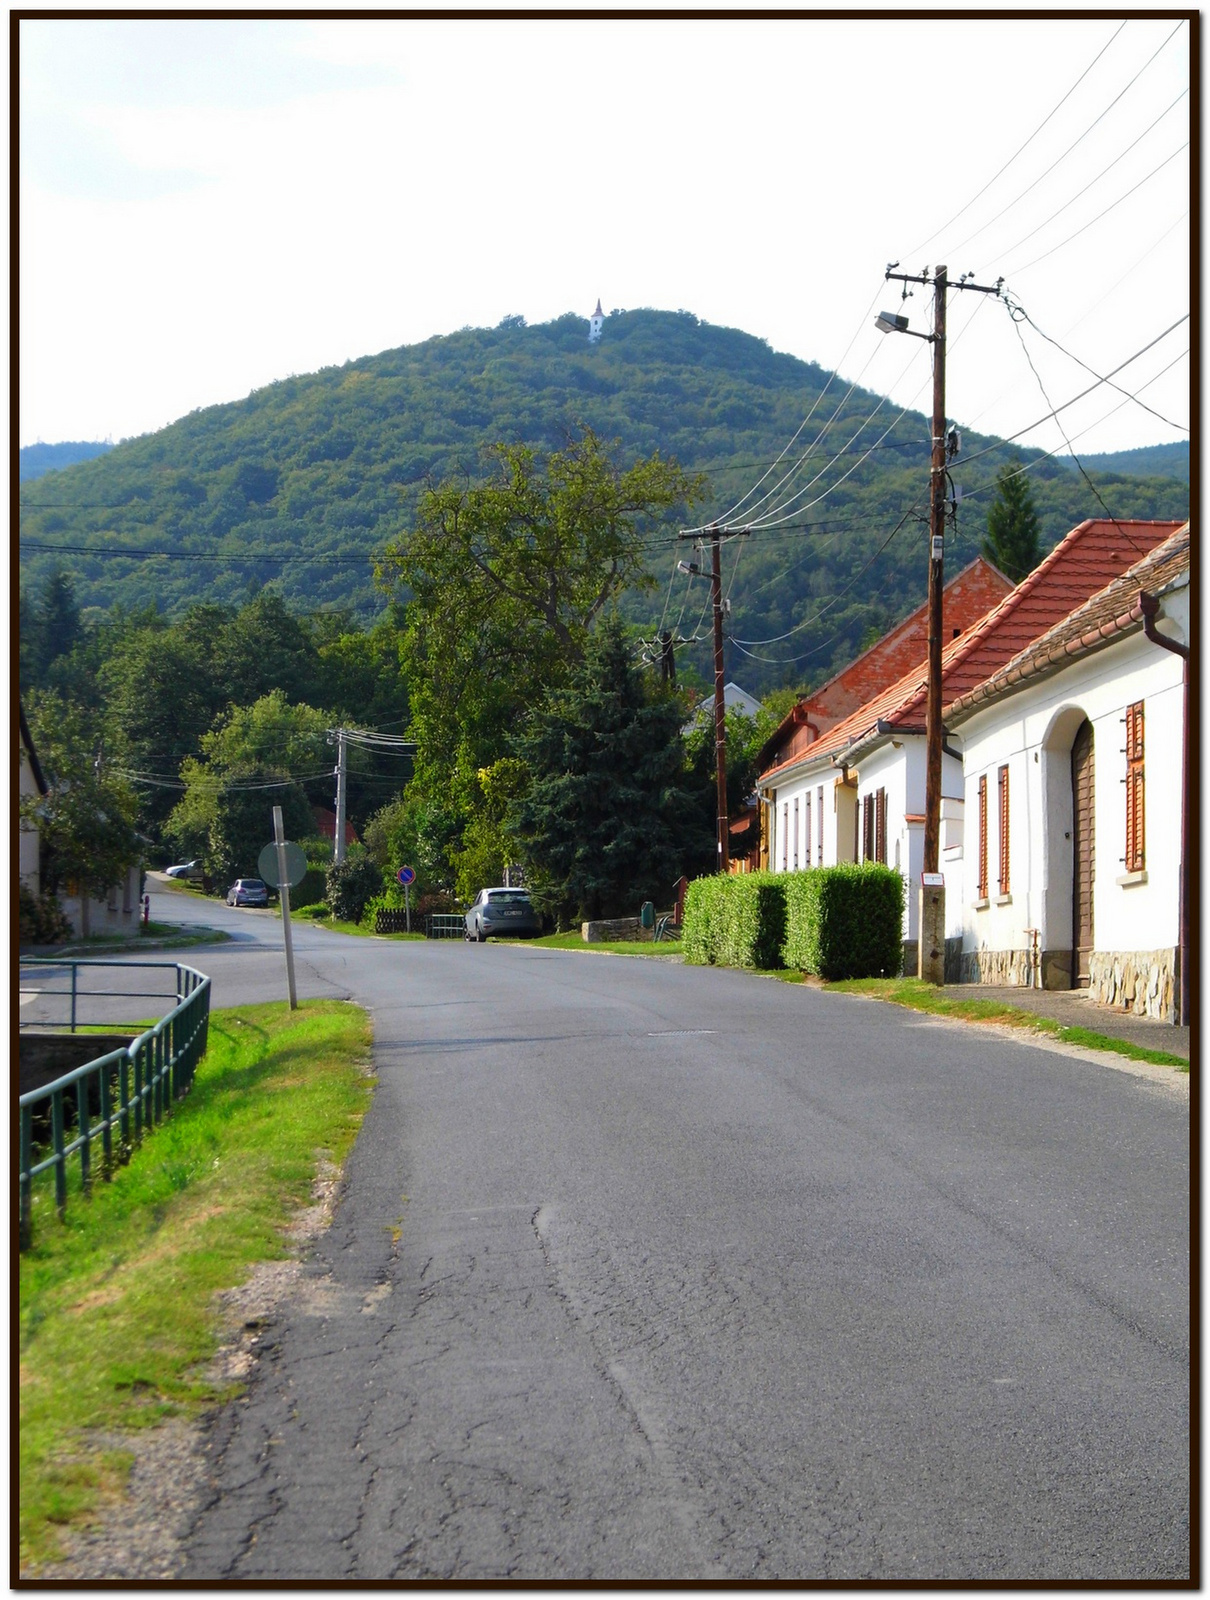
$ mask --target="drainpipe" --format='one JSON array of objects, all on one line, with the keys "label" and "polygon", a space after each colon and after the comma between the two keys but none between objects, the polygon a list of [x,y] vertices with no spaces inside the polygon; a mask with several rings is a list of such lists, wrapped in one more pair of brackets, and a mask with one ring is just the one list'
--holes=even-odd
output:
[{"label": "drainpipe", "polygon": [[1178,993],[1178,1020],[1183,1025],[1190,1026],[1190,1002],[1187,905],[1187,829],[1189,774],[1189,647],[1162,635],[1156,626],[1160,605],[1158,598],[1145,592],[1139,592],[1139,605],[1143,618],[1145,636],[1155,645],[1179,656],[1183,662],[1182,775],[1181,794],[1179,916],[1178,940],[1180,969]]}]

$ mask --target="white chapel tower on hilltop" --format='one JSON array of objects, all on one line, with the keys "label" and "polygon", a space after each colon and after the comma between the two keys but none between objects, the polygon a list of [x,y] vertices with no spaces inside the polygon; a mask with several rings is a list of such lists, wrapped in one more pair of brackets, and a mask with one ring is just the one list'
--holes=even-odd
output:
[{"label": "white chapel tower on hilltop", "polygon": [[599,297],[595,311],[591,316],[588,336],[589,342],[594,344],[600,340],[603,326],[604,315]]}]

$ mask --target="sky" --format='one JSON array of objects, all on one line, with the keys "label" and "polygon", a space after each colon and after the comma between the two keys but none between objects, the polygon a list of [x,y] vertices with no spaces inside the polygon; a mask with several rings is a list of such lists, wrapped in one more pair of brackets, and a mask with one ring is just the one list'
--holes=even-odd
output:
[{"label": "sky", "polygon": [[931,345],[873,328],[878,310],[904,312],[916,332],[931,328],[932,289],[884,282],[884,269],[1004,282],[1005,298],[951,288],[948,301],[947,412],[958,424],[1048,450],[1093,454],[1189,437],[1189,23],[1142,13],[1129,19],[671,20],[23,19],[19,26],[18,356],[20,443],[129,438],[289,376],[518,314],[536,323],[592,309],[683,308],[707,322],[741,329],[917,411],[931,409]]}]

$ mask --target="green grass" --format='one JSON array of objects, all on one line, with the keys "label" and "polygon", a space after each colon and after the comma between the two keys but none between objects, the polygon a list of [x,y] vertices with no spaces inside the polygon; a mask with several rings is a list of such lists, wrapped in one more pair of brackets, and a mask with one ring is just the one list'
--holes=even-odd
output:
[{"label": "green grass", "polygon": [[865,995],[927,1013],[984,1023],[995,1023],[1047,1034],[1064,1043],[1118,1054],[1127,1058],[1188,1072],[1189,1060],[1176,1054],[1152,1049],[1077,1026],[1069,1026],[997,1000],[981,999],[957,999],[938,991],[931,985],[917,978],[904,977],[896,979],[858,979],[838,981],[823,985],[831,992]]},{"label": "green grass", "polygon": [[586,951],[619,955],[670,958],[681,958],[682,952],[678,941],[614,941],[586,943],[579,931],[544,936],[534,939],[507,942],[523,942],[546,948]]},{"label": "green grass", "polygon": [[253,1263],[289,1254],[282,1230],[298,1207],[308,1203],[319,1159],[343,1162],[370,1101],[369,1024],[362,1010],[340,1002],[308,1001],[292,1014],[283,1002],[212,1013],[208,1050],[190,1093],[108,1184],[98,1181],[89,1200],[71,1183],[65,1222],[58,1221],[49,1184],[36,1186],[32,1248],[19,1257],[20,1558],[23,1569],[56,1558],[59,1527],[91,1521],[106,1499],[122,1489],[132,1460],[127,1451],[95,1448],[85,1430],[119,1432],[153,1426],[164,1417],[192,1414],[224,1397],[202,1373],[220,1341],[214,1296],[245,1281]]}]

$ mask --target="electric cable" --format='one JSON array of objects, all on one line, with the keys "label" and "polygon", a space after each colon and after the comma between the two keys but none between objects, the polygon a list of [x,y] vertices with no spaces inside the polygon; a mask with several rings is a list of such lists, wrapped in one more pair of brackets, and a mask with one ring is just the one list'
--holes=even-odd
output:
[{"label": "electric cable", "polygon": [[1098,214],[1067,237],[1025,265],[1008,269],[1015,275],[1020,275],[1030,270],[1071,243],[1089,229],[1102,220],[1155,177],[1178,156],[1189,149],[1190,141],[1186,141],[1129,189]]},{"label": "electric cable", "polygon": [[944,233],[982,197],[1014,163],[1063,106],[1116,40],[1126,25],[1127,20],[1123,20],[1110,38],[1058,102],[1018,149],[965,205],[921,244],[909,252],[911,257],[916,258]]},{"label": "electric cable", "polygon": [[728,636],[738,646],[749,645],[765,646],[785,640],[817,621],[835,606],[854,586],[889,546],[912,515],[919,515],[920,507],[918,503],[909,508],[887,537],[870,558],[852,577],[849,582],[822,607],[814,616],[807,618],[782,634],[766,639],[754,639],[742,640],[732,634]]},{"label": "electric cable", "polygon": [[954,255],[963,250],[1043,182],[1083,141],[1133,86],[1178,33],[1183,24],[1179,23],[1119,93],[1063,153],[1019,195],[986,223],[953,248]]},{"label": "electric cable", "polygon": [[[1081,359],[1066,349],[1056,340],[1040,329],[1027,312],[1018,302],[1011,302],[1006,299],[1010,316],[1014,324],[1023,319],[1047,342],[1092,376],[1100,378],[1100,374]],[[1100,380],[1130,400],[1134,400],[1143,409],[1177,431],[1188,432],[1188,426],[1173,421],[1140,400],[1137,395],[1106,379]]]},{"label": "electric cable", "polygon": [[1187,87],[1176,98],[1140,135],[1080,190],[1048,217],[1019,239],[1002,254],[1007,254],[1025,243],[1048,226],[1086,194],[1099,182],[1143,140],[1146,136],[1188,93]]}]

